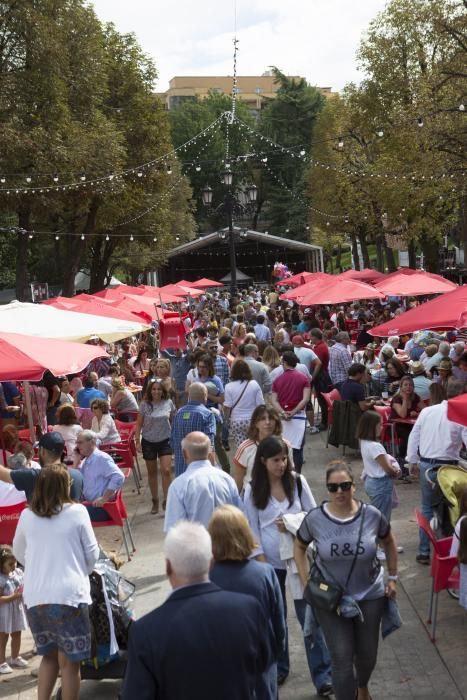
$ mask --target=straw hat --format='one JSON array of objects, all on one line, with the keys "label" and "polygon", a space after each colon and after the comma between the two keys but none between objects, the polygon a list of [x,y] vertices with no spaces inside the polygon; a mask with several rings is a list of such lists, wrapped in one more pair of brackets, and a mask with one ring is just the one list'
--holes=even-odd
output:
[{"label": "straw hat", "polygon": [[412,373],[414,376],[422,374],[426,371],[423,365],[420,361],[412,361],[410,364],[410,368]]}]

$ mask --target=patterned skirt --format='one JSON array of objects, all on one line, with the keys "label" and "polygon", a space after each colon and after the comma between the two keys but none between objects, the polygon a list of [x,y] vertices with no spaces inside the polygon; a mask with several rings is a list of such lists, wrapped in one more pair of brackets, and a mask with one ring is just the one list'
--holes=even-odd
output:
[{"label": "patterned skirt", "polygon": [[230,424],[230,437],[233,439],[235,450],[247,439],[248,430],[250,425],[250,420],[232,420]]},{"label": "patterned skirt", "polygon": [[54,604],[44,604],[27,609],[27,618],[39,655],[45,655],[58,650],[62,652],[73,662],[80,662],[91,657],[91,630],[88,605],[82,604],[76,607]]}]

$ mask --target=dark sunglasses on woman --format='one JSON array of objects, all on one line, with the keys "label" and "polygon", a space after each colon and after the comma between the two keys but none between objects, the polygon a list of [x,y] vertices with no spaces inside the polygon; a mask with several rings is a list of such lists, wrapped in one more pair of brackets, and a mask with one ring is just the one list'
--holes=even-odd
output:
[{"label": "dark sunglasses on woman", "polygon": [[337,493],[338,490],[341,489],[341,491],[346,492],[350,490],[353,484],[353,481],[343,481],[345,482],[335,483],[328,483],[327,486],[327,490],[331,493]]}]

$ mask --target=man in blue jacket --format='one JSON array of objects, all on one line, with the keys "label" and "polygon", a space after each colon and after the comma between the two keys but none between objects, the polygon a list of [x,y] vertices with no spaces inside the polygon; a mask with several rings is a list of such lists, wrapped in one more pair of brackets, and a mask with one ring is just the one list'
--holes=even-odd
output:
[{"label": "man in blue jacket", "polygon": [[165,541],[166,572],[173,590],[165,603],[133,624],[130,629],[128,663],[121,696],[122,700],[238,700],[254,699],[257,677],[269,666],[272,653],[266,633],[267,622],[260,604],[252,596],[225,591],[209,581],[209,572],[212,556],[210,535],[201,524],[181,521],[169,531]]}]

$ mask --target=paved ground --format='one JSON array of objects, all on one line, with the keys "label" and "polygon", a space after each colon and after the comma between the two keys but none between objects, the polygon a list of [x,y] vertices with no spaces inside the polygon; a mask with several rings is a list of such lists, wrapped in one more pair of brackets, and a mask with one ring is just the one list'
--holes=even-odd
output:
[{"label": "paved ground", "polygon": [[[444,593],[440,594],[437,641],[435,646],[430,640],[425,623],[430,583],[428,568],[415,563],[418,535],[412,512],[418,501],[418,483],[398,486],[400,505],[393,515],[393,526],[399,543],[405,547],[405,552],[400,557],[401,578],[398,599],[404,623],[403,628],[381,643],[377,666],[371,684],[372,700],[411,700],[417,698],[423,700],[467,700],[467,613],[460,608],[457,602]],[[123,572],[137,585],[134,608],[138,617],[162,602],[170,591],[164,576],[164,562],[162,554],[162,518],[149,515],[149,496],[143,492],[139,497],[135,494],[130,480],[126,485],[125,498],[131,516],[137,551],[131,562],[124,565]],[[292,614],[293,606],[289,607],[289,621],[291,672],[288,680],[280,691],[280,700],[307,700],[316,696],[305,662],[301,631]],[[318,501],[324,497],[324,467],[329,460],[341,457],[341,452],[334,448],[325,449],[324,434],[307,437],[305,473]],[[36,697],[36,683],[29,670],[16,672],[10,676],[0,678],[0,699],[31,700]],[[115,682],[102,681],[98,683],[83,682],[81,697],[86,700],[115,698],[118,687]],[[121,545],[117,530],[101,528],[98,532],[99,539],[107,549],[118,549]],[[360,473],[361,463],[357,455],[344,457],[353,465],[356,476]],[[25,634],[23,649],[29,658],[32,646],[30,637]],[[38,657],[31,657],[31,667],[38,667]],[[363,488],[358,490],[363,497]]]}]

